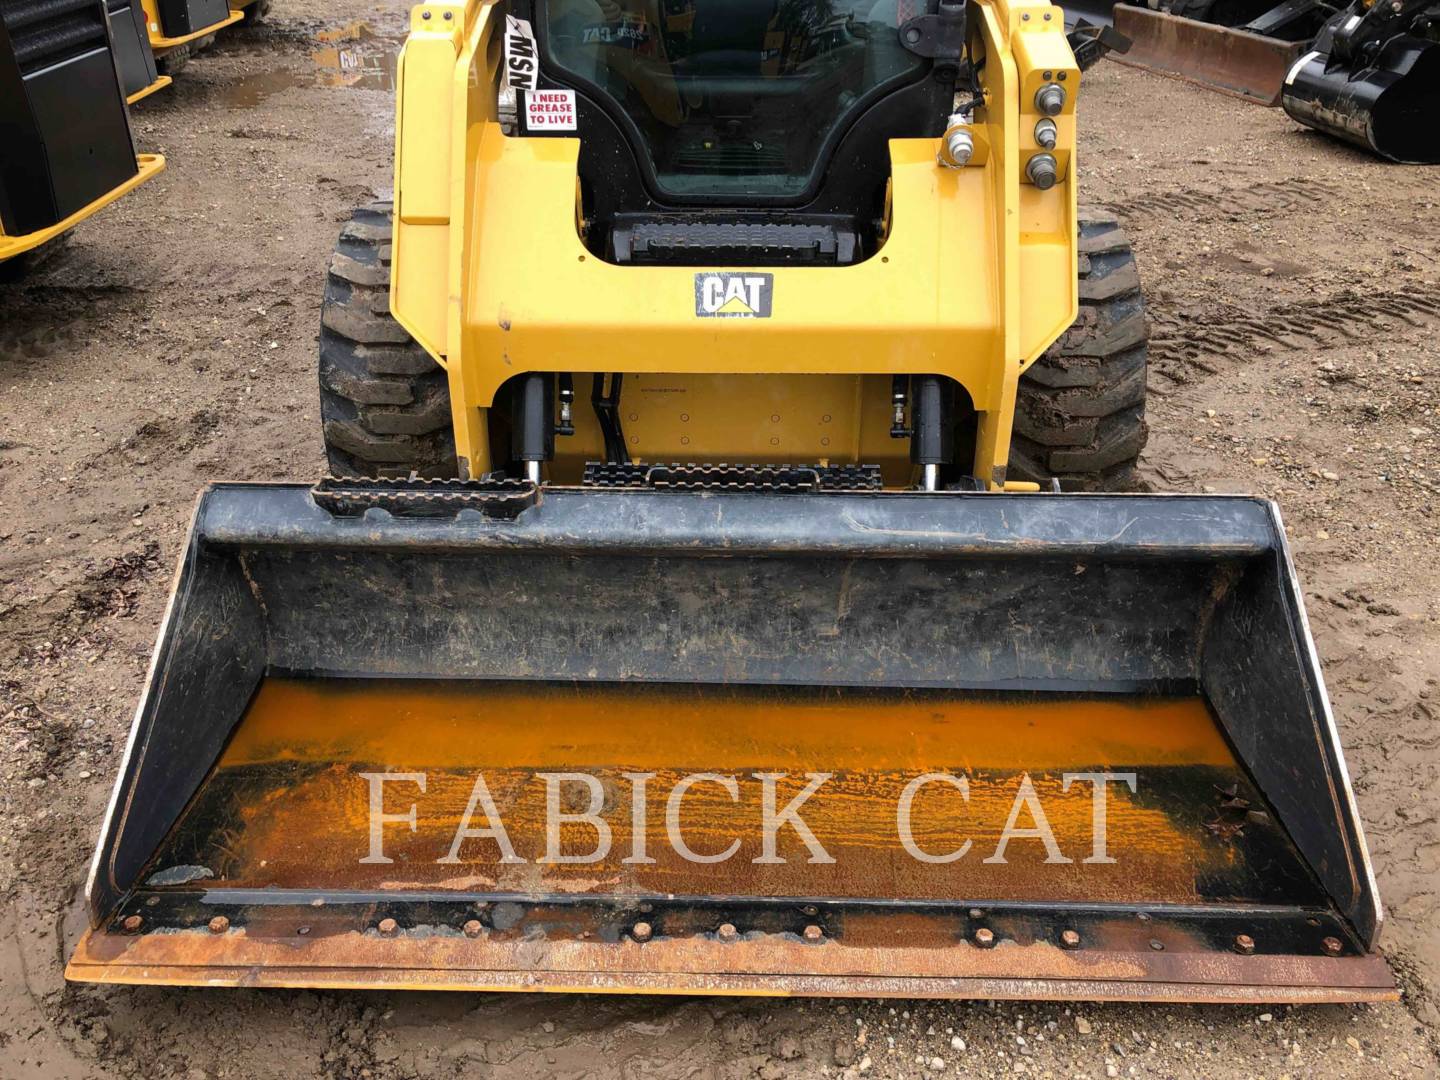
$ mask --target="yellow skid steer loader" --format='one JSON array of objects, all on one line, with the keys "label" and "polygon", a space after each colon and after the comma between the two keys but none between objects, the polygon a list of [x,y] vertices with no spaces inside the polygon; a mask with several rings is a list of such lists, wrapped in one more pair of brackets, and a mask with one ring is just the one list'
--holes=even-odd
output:
[{"label": "yellow skid steer loader", "polygon": [[75,226],[160,173],[166,163],[161,155],[136,153],[117,58],[123,43],[112,31],[105,0],[76,0],[61,4],[0,2],[0,277],[18,278],[44,251],[54,251]]},{"label": "yellow skid steer loader", "polygon": [[1262,498],[1127,494],[1144,439],[1145,339],[1137,270],[1118,226],[1076,211],[1076,67],[1058,9],[1040,0],[618,0],[511,0],[418,6],[401,60],[395,201],[357,211],[329,266],[318,369],[331,477],[314,486],[215,484],[203,493],[89,880],[90,927],[71,957],[72,980],[158,984],[1302,1002],[1389,999],[1395,986],[1376,943],[1382,913],[1277,509]]}]

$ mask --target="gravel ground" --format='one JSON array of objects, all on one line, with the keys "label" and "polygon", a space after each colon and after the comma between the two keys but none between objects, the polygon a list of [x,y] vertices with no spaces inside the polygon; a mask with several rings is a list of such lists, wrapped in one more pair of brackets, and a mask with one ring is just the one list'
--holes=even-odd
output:
[{"label": "gravel ground", "polygon": [[[80,228],[71,243],[18,285],[0,285],[0,1044],[0,1077],[167,1077],[750,1076],[1331,1077],[1436,1076],[1440,738],[1436,444],[1440,429],[1437,171],[1386,166],[1293,126],[1284,116],[1111,64],[1093,71],[1082,104],[1084,200],[1117,212],[1135,237],[1155,327],[1147,479],[1156,490],[1257,491],[1278,499],[1287,518],[1390,920],[1383,942],[1407,994],[1402,1003],[1374,1007],[1230,1008],[218,991],[66,987],[60,968],[81,922],[77,897],[198,487],[208,479],[311,479],[322,470],[313,361],[323,265],[350,208],[389,189],[392,125],[389,81],[404,11],[350,0],[278,0],[271,24],[229,33],[133,115],[140,146],[169,156],[167,173]],[[341,46],[362,64],[341,67]]]}]

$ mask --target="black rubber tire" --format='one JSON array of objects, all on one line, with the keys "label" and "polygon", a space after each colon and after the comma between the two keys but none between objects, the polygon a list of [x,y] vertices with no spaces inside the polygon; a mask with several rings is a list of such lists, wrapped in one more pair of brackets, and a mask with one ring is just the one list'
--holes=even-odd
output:
[{"label": "black rubber tire", "polygon": [[387,200],[358,209],[345,226],[329,264],[322,307],[319,346],[319,382],[324,444],[331,474],[340,476],[451,478],[458,475],[446,373],[389,313],[389,297],[392,205]]},{"label": "black rubber tire", "polygon": [[73,238],[75,229],[71,228],[38,247],[4,261],[0,261],[0,284],[17,284],[43,269],[66,252]]},{"label": "black rubber tire", "polygon": [[1148,334],[1138,272],[1129,241],[1114,218],[1082,211],[1079,227],[1079,313],[1074,325],[1020,379],[1007,478],[1044,484],[1058,478],[1063,491],[1125,491],[1140,487],[1135,466],[1149,436],[1145,416]]},{"label": "black rubber tire", "polygon": [[265,22],[272,8],[272,0],[254,0],[256,1],[243,7],[245,15],[243,25],[259,25]]},{"label": "black rubber tire", "polygon": [[155,58],[157,70],[159,74],[175,77],[187,66],[193,55],[192,43],[178,46]]}]

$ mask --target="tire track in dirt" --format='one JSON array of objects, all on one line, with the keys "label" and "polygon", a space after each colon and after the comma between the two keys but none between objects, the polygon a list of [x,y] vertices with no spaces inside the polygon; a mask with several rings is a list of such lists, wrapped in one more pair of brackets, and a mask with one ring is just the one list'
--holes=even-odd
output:
[{"label": "tire track in dirt", "polygon": [[1328,297],[1279,305],[1258,316],[1237,310],[1197,314],[1150,307],[1150,392],[1164,396],[1180,387],[1196,385],[1231,363],[1242,362],[1259,347],[1271,351],[1296,351],[1345,342],[1363,342],[1391,328],[1396,320],[1418,329],[1440,323],[1440,287],[1430,285],[1421,290],[1364,295],[1349,291]]},{"label": "tire track in dirt", "polygon": [[1331,206],[1345,194],[1341,185],[1305,178],[1288,180],[1232,184],[1213,189],[1151,191],[1101,204],[1106,210],[1127,219],[1156,213],[1167,218],[1182,217],[1193,220],[1210,220],[1227,217],[1252,217],[1259,212],[1287,211],[1292,209]]}]

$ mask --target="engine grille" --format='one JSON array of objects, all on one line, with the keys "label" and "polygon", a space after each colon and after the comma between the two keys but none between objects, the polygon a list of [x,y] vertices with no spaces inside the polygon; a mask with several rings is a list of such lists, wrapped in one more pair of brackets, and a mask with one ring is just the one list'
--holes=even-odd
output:
[{"label": "engine grille", "polygon": [[9,34],[16,63],[24,75],[34,72],[108,43],[103,8],[96,0],[0,0],[0,18]]}]

